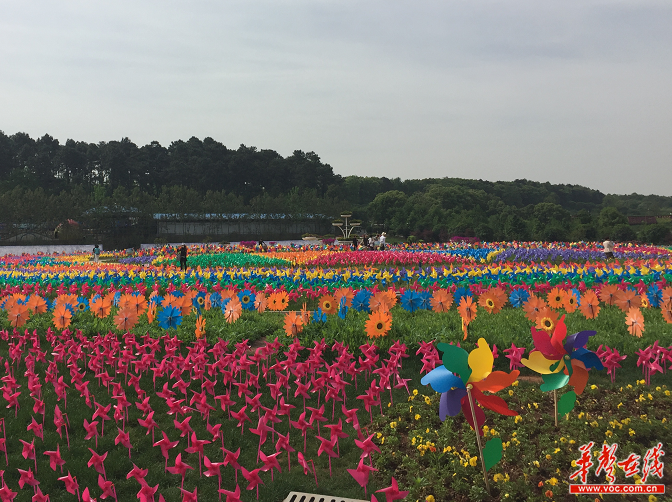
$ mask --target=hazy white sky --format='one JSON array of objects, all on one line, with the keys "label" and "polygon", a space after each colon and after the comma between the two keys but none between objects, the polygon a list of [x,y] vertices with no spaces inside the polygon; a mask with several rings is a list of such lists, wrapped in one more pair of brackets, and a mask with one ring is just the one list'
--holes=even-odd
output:
[{"label": "hazy white sky", "polygon": [[455,177],[495,180],[526,179],[583,185],[610,193],[672,194],[672,3],[668,1],[527,0],[351,1],[347,0],[193,1],[60,1],[0,0],[0,129],[9,135],[23,131],[35,137],[48,133],[64,142],[67,138],[91,142],[117,140],[127,136],[139,146],[157,140],[167,147],[173,140],[209,136],[234,149],[241,143],[289,155],[296,149],[315,152],[338,173],[408,178]]}]

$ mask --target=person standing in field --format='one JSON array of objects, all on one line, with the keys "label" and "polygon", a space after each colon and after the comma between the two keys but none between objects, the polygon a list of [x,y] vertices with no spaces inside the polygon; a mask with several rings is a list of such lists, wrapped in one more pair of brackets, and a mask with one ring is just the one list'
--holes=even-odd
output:
[{"label": "person standing in field", "polygon": [[385,250],[386,236],[386,232],[382,232],[379,239],[380,249],[381,251]]},{"label": "person standing in field", "polygon": [[179,250],[180,256],[180,269],[186,271],[187,269],[187,248],[185,244],[183,243]]},{"label": "person standing in field", "polygon": [[614,257],[614,253],[615,243],[609,239],[606,239],[603,244],[605,257],[607,259],[613,259]]},{"label": "person standing in field", "polygon": [[94,262],[99,262],[100,249],[98,244],[95,244],[93,251]]}]

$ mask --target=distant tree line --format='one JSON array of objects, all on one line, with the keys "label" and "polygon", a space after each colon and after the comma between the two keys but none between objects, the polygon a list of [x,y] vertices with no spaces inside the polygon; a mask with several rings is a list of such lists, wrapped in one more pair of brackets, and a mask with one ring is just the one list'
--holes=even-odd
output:
[{"label": "distant tree line", "polygon": [[123,214],[129,209],[145,220],[155,213],[191,214],[196,213],[287,213],[295,215],[318,214],[333,219],[346,209],[363,222],[362,227],[370,232],[386,231],[405,238],[412,236],[425,240],[446,240],[453,236],[475,236],[485,240],[589,240],[606,238],[662,243],[670,237],[670,223],[634,227],[627,224],[627,215],[663,215],[672,213],[672,197],[637,195],[609,195],[583,186],[544,183],[522,180],[508,182],[442,178],[405,180],[382,177],[340,176],[315,153],[297,150],[286,158],[272,150],[261,150],[243,145],[233,150],[210,138],[173,141],[167,148],[155,141],[140,147],[127,138],[116,141],[89,143],[69,139],[64,144],[47,134],[35,140],[23,132],[9,136],[0,131],[0,225],[54,225],[69,218],[79,220],[106,213]]}]

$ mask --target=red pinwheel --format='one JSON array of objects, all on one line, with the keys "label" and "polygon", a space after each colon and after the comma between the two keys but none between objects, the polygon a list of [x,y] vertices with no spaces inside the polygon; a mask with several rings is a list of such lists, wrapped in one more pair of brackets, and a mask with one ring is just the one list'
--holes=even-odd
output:
[{"label": "red pinwheel", "polygon": [[231,412],[231,414],[238,422],[238,423],[237,427],[241,427],[241,436],[244,432],[244,425],[245,421],[247,421],[251,422],[251,420],[247,415],[245,412],[248,405],[244,405],[238,412]]},{"label": "red pinwheel", "polygon": [[321,443],[318,449],[318,458],[322,453],[326,453],[328,456],[330,475],[331,478],[331,458],[339,456],[333,450],[336,445],[338,438],[336,437],[332,437],[331,440],[327,440],[318,435],[316,437]]},{"label": "red pinwheel", "polygon": [[364,463],[364,457],[361,457],[358,465],[356,469],[347,469],[347,471],[355,480],[359,485],[363,487],[366,495],[366,487],[368,483],[369,479],[369,473],[372,471],[379,471],[375,467],[369,466]]},{"label": "red pinwheel", "polygon": [[392,482],[391,486],[376,491],[376,493],[384,493],[386,498],[386,502],[392,502],[396,500],[402,500],[408,495],[409,491],[399,491],[398,486],[396,479],[392,476]]},{"label": "red pinwheel", "polygon": [[338,453],[340,456],[340,447],[338,441],[339,438],[345,438],[350,436],[342,430],[342,421],[340,418],[338,422],[339,423],[326,425],[324,426],[330,430],[330,437],[333,439],[335,436],[337,439],[336,444]]},{"label": "red pinwheel", "polygon": [[3,484],[1,488],[0,486],[0,501],[3,502],[13,502],[15,497],[17,496],[17,492],[13,492],[3,481]]},{"label": "red pinwheel", "polygon": [[195,432],[192,432],[191,439],[191,446],[185,449],[186,453],[198,453],[199,459],[199,475],[202,475],[201,464],[201,458],[204,454],[204,445],[212,443],[208,440],[198,440]]},{"label": "red pinwheel", "polygon": [[510,371],[523,367],[521,360],[525,352],[526,348],[524,347],[516,347],[514,343],[512,343],[511,347],[503,351],[506,355],[506,356],[510,361]]},{"label": "red pinwheel", "polygon": [[78,500],[80,499],[79,488],[76,478],[71,475],[69,470],[67,476],[59,477],[58,480],[64,482],[65,484],[66,491],[74,495],[77,494]]},{"label": "red pinwheel", "polygon": [[111,403],[106,406],[102,406],[99,402],[98,404],[94,399],[94,403],[97,408],[92,417],[92,421],[99,417],[101,420],[101,435],[104,435],[104,422],[111,420],[108,414],[111,408]]},{"label": "red pinwheel", "polygon": [[50,502],[50,498],[48,494],[46,495],[42,493],[41,488],[37,487],[36,491],[31,500],[31,502]]},{"label": "red pinwheel", "polygon": [[90,453],[91,452],[92,456],[87,464],[89,468],[93,466],[98,473],[103,475],[106,480],[106,475],[104,466],[104,462],[106,458],[108,453],[106,452],[102,455],[97,454],[93,449],[89,448]]},{"label": "red pinwheel", "polygon": [[96,499],[91,497],[89,492],[89,488],[87,486],[82,493],[82,502],[97,502],[97,500]]},{"label": "red pinwheel", "polygon": [[306,442],[307,430],[308,428],[313,429],[312,425],[308,422],[306,422],[305,417],[305,411],[301,413],[298,421],[290,421],[291,426],[301,431],[304,438],[304,453],[306,449]]},{"label": "red pinwheel", "polygon": [[164,457],[165,461],[164,472],[167,468],[167,463],[169,456],[168,451],[178,445],[180,441],[171,442],[168,437],[164,430],[162,432],[163,437],[157,442],[153,444],[154,447],[159,446]]},{"label": "red pinwheel", "polygon": [[185,463],[181,459],[181,453],[176,456],[174,467],[167,467],[168,472],[177,475],[181,475],[182,479],[181,488],[183,487],[184,479],[187,470],[194,468]]},{"label": "red pinwheel", "polygon": [[52,470],[56,471],[56,467],[59,466],[61,467],[61,474],[63,471],[63,466],[66,462],[62,458],[60,452],[60,444],[57,443],[57,447],[56,451],[45,451],[43,454],[49,456],[50,466]]},{"label": "red pinwheel", "polygon": [[[158,489],[158,484],[152,488],[143,480],[144,484],[141,485],[141,490],[137,493],[137,497],[140,502],[154,502],[154,497]],[[160,500],[162,498],[160,495]]]},{"label": "red pinwheel", "polygon": [[257,496],[257,500],[258,498],[259,484],[263,484],[263,482],[259,476],[260,469],[255,469],[251,471],[247,471],[244,467],[241,467],[241,471],[245,479],[249,482],[247,490],[251,490],[256,488]]}]

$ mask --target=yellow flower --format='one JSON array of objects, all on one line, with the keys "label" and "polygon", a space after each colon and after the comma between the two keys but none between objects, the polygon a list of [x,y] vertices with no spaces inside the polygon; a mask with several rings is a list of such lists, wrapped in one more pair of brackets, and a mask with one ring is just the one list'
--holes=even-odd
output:
[{"label": "yellow flower", "polygon": [[576,442],[575,440],[571,440],[570,439],[569,444],[573,444],[572,445],[576,443]]},{"label": "yellow flower", "polygon": [[521,416],[520,415],[516,415],[514,421],[516,424],[522,421],[523,420]]},{"label": "yellow flower", "polygon": [[397,423],[398,422],[391,422],[390,424],[390,428],[394,429],[395,427],[396,429]]},{"label": "yellow flower", "polygon": [[476,467],[478,460],[478,458],[474,456],[469,459],[469,463],[472,467]]},{"label": "yellow flower", "polygon": [[517,380],[513,382],[512,385],[513,386],[517,386],[519,385],[519,381]]},{"label": "yellow flower", "polygon": [[571,466],[575,468],[577,467],[576,460],[572,460],[571,462]]},{"label": "yellow flower", "polygon": [[377,439],[380,439],[382,437],[382,433],[378,432],[377,435]]},{"label": "yellow flower", "polygon": [[667,396],[670,396],[671,393],[670,390],[667,390],[663,393]]},{"label": "yellow flower", "polygon": [[432,404],[431,403],[431,399],[427,396],[425,396],[425,403],[428,405]]},{"label": "yellow flower", "polygon": [[608,437],[612,437],[613,433],[611,430],[607,430],[605,433],[606,436]]},{"label": "yellow flower", "polygon": [[554,477],[547,481],[547,483],[553,486],[556,486],[558,483],[558,479]]},{"label": "yellow flower", "polygon": [[537,467],[540,467],[540,465],[539,461],[536,460],[531,463]]},{"label": "yellow flower", "polygon": [[414,418],[415,418],[416,421],[420,419],[421,417],[421,415],[417,414],[416,414]]},{"label": "yellow flower", "polygon": [[452,448],[451,446],[446,446],[443,451],[444,453],[449,452],[451,452]]},{"label": "yellow flower", "polygon": [[594,384],[590,386],[591,390],[596,390],[598,387]]},{"label": "yellow flower", "polygon": [[435,497],[432,495],[428,495],[425,500],[425,502],[435,502]]},{"label": "yellow flower", "polygon": [[581,419],[584,417],[584,412],[580,412],[582,413],[579,413],[578,418]]},{"label": "yellow flower", "polygon": [[502,474],[498,473],[493,476],[493,480],[496,482],[499,482],[504,480],[504,476]]},{"label": "yellow flower", "polygon": [[655,390],[660,392],[662,390],[660,386],[657,386],[655,389]]},{"label": "yellow flower", "polygon": [[513,396],[514,394],[513,390],[509,390],[509,392],[508,390],[509,396]]},{"label": "yellow flower", "polygon": [[620,409],[621,406],[623,406],[623,403],[621,402],[617,405],[617,409]]},{"label": "yellow flower", "polygon": [[550,454],[547,454],[546,457],[547,460],[551,460],[552,458]]},{"label": "yellow flower", "polygon": [[658,498],[653,495],[649,495],[648,500],[650,502],[657,502]]},{"label": "yellow flower", "polygon": [[412,445],[415,445],[416,443],[416,437],[413,437],[412,440]]},{"label": "yellow flower", "polygon": [[413,396],[417,396],[418,395],[418,391],[419,390],[415,389],[413,391]]},{"label": "yellow flower", "polygon": [[630,436],[634,436],[636,434],[634,430],[633,429],[629,429],[629,434]]}]

